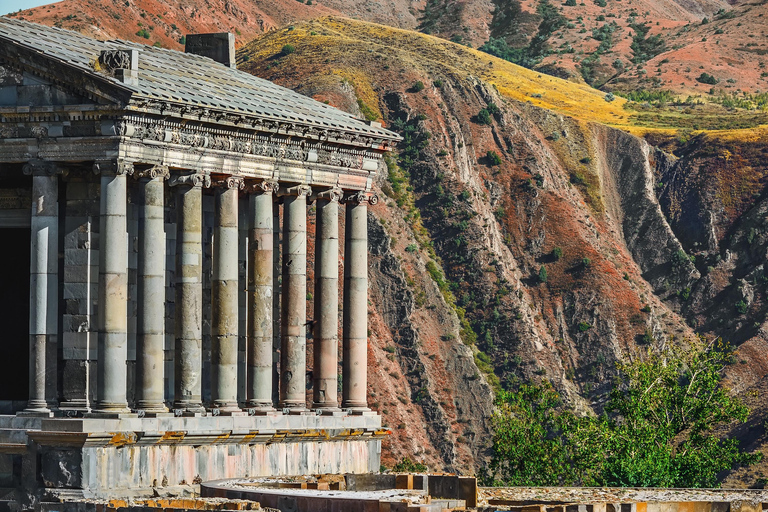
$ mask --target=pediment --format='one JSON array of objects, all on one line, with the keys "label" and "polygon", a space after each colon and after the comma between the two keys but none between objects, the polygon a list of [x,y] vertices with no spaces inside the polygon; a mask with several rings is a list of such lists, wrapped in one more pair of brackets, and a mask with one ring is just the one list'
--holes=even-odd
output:
[{"label": "pediment", "polygon": [[70,89],[59,84],[55,84],[40,76],[24,71],[18,71],[7,66],[0,65],[0,107],[11,107],[15,106],[30,107],[94,104],[94,101],[77,92],[74,88]]}]

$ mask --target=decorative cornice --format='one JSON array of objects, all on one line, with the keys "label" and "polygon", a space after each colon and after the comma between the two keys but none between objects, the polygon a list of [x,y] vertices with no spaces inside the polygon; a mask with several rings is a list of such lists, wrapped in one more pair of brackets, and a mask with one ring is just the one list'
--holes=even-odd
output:
[{"label": "decorative cornice", "polygon": [[326,200],[330,202],[340,202],[343,197],[343,191],[338,188],[332,188],[324,190],[313,193],[312,200]]},{"label": "decorative cornice", "polygon": [[289,187],[279,186],[277,193],[278,197],[289,196],[309,196],[311,193],[311,187],[307,185],[297,185]]},{"label": "decorative cornice", "polygon": [[177,174],[171,175],[169,182],[169,186],[177,186],[184,185],[194,187],[211,188],[211,179],[210,175],[203,173],[195,173],[191,174],[181,175]]},{"label": "decorative cornice", "polygon": [[222,111],[205,107],[186,104],[174,103],[163,100],[144,98],[138,98],[131,101],[129,108],[139,112],[156,113],[165,116],[171,115],[201,121],[236,126],[274,134],[282,134],[320,141],[336,142],[358,146],[372,147],[384,151],[388,150],[392,144],[399,140],[398,135],[388,136],[321,127],[303,123],[297,120],[281,120],[269,119],[252,115]]},{"label": "decorative cornice", "polygon": [[52,176],[63,173],[63,169],[55,163],[38,159],[32,159],[23,165],[22,171],[24,175],[47,176]]},{"label": "decorative cornice", "polygon": [[158,178],[167,179],[170,177],[170,172],[167,166],[161,165],[156,165],[151,167],[134,172],[133,177],[137,179],[154,179]]},{"label": "decorative cornice", "polygon": [[373,193],[361,191],[357,191],[355,192],[349,193],[343,197],[344,204],[349,203],[361,204],[366,203],[372,205],[378,204],[379,199],[377,195]]},{"label": "decorative cornice", "polygon": [[134,166],[133,162],[128,162],[121,160],[101,160],[93,162],[93,174],[103,174],[107,175],[110,174],[118,176],[127,175],[134,175]]}]

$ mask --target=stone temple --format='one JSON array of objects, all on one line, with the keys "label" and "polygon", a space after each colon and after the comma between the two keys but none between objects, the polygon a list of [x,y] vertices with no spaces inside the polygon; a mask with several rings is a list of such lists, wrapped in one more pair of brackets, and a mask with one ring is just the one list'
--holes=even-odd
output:
[{"label": "stone temple", "polygon": [[[0,234],[3,244],[0,283],[0,342],[6,363],[0,379],[0,485],[26,504],[47,496],[98,497],[140,495],[221,478],[267,475],[379,471],[382,418],[367,408],[367,207],[378,199],[370,190],[381,159],[398,137],[384,128],[235,69],[233,35],[223,34],[188,36],[186,53],[120,41],[97,41],[76,33],[0,17]],[[311,206],[316,216],[313,257],[308,252],[308,210]],[[307,372],[307,339],[313,347],[312,373]],[[308,260],[314,269],[314,283],[307,284]]]}]

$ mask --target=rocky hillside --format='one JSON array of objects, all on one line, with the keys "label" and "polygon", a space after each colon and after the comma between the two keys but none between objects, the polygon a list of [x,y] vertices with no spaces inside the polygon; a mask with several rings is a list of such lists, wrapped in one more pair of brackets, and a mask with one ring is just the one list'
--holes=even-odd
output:
[{"label": "rocky hillside", "polygon": [[[376,186],[384,200],[373,209],[369,222],[373,237],[371,371],[371,394],[394,434],[386,446],[387,464],[409,453],[437,468],[467,471],[483,462],[493,387],[509,387],[526,380],[549,379],[575,409],[599,411],[618,359],[640,357],[648,350],[670,343],[684,343],[695,329],[739,344],[739,361],[730,372],[731,385],[744,394],[765,384],[766,364],[762,267],[768,236],[762,225],[768,134],[761,130],[692,133],[640,128],[649,114],[593,89],[527,70],[462,46],[416,33],[337,18],[322,18],[272,32],[240,49],[238,67],[369,119],[378,119],[404,136],[397,155],[379,175]],[[761,446],[762,422],[756,415],[754,428],[739,432],[753,447]],[[750,473],[734,479],[750,486],[758,476]],[[285,44],[295,46],[295,53],[281,54]],[[652,144],[627,132],[644,133]]]},{"label": "rocky hillside", "polygon": [[730,2],[726,0],[522,0],[388,0],[384,2],[325,0],[188,0],[66,0],[11,15],[38,22],[76,30],[104,39],[120,38],[181,49],[184,35],[193,32],[229,31],[236,33],[238,46],[274,28],[328,14],[339,15],[427,33],[476,48],[483,46],[494,54],[555,75],[610,90],[663,89],[682,94],[708,93],[713,86],[717,92],[755,93],[768,87],[766,20],[768,5],[765,0]]}]

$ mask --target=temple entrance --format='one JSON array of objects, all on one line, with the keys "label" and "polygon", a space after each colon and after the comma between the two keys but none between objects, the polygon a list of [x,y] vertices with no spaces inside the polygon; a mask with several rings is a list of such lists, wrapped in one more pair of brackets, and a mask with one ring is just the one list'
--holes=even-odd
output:
[{"label": "temple entrance", "polygon": [[0,375],[0,401],[27,401],[29,391],[29,344],[30,284],[30,230],[26,228],[0,228],[0,238],[2,245],[0,252],[0,349],[5,365]]}]

